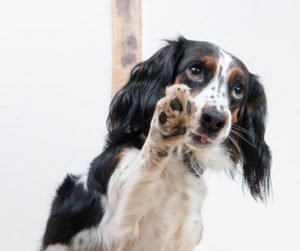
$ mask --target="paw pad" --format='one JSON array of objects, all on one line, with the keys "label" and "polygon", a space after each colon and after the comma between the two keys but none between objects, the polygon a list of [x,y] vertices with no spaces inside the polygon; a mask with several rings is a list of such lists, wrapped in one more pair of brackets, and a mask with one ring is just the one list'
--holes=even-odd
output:
[{"label": "paw pad", "polygon": [[189,100],[187,101],[186,110],[189,114],[191,110],[191,102]]},{"label": "paw pad", "polygon": [[159,116],[159,120],[161,124],[165,124],[167,121],[167,114],[163,111],[162,111]]},{"label": "paw pad", "polygon": [[176,128],[175,126],[176,131],[175,131],[170,135],[169,136],[169,137],[173,136],[177,136],[184,135],[186,133],[187,129],[184,127],[177,126]]},{"label": "paw pad", "polygon": [[175,111],[176,110],[180,112],[183,110],[181,109],[183,109],[181,104],[178,98],[176,96],[176,98],[172,100],[170,104],[171,108]]}]

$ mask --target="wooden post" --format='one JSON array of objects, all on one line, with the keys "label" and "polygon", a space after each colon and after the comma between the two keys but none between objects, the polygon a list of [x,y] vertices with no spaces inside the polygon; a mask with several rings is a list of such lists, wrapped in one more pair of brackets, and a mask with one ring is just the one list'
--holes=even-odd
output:
[{"label": "wooden post", "polygon": [[111,0],[111,8],[112,30],[112,95],[114,95],[128,80],[129,75],[132,68],[135,64],[141,61],[142,57],[141,18],[141,0]]}]

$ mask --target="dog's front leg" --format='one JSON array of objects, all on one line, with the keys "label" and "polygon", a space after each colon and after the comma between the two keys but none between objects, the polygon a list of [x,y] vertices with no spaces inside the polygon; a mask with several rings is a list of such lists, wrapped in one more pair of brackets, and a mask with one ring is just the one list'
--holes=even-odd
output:
[{"label": "dog's front leg", "polygon": [[194,115],[196,111],[196,107],[190,94],[190,90],[186,85],[176,84],[166,89],[166,96],[161,99],[157,104],[152,120],[149,134],[142,149],[141,154],[145,168],[152,171],[159,170],[163,167],[162,163],[167,159],[174,148],[184,142],[188,131],[195,126]]},{"label": "dog's front leg", "polygon": [[184,85],[175,84],[166,89],[166,96],[161,99],[157,104],[152,120],[150,130],[148,136],[142,149],[126,168],[126,170],[130,170],[121,192],[118,208],[116,214],[119,218],[118,227],[118,231],[124,237],[123,239],[132,249],[135,245],[133,240],[139,235],[140,223],[146,218],[148,213],[154,206],[154,200],[157,204],[156,191],[163,187],[160,187],[163,181],[163,176],[167,175],[164,167],[167,160],[172,153],[173,149],[184,141],[188,131],[194,127],[194,116],[196,109],[188,87]]}]

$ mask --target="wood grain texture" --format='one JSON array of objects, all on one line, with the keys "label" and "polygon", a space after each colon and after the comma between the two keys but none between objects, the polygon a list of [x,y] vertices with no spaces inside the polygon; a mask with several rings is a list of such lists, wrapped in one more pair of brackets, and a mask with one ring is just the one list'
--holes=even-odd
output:
[{"label": "wood grain texture", "polygon": [[112,95],[114,95],[128,80],[130,72],[132,68],[136,63],[140,62],[142,58],[141,35],[142,30],[141,27],[141,0],[111,0],[112,28]]}]

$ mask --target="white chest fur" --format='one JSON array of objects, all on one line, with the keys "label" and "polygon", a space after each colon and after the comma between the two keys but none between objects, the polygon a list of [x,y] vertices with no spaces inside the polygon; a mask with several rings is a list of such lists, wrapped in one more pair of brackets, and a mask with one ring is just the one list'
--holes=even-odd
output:
[{"label": "white chest fur", "polygon": [[126,154],[126,158],[122,162],[111,178],[108,191],[108,196],[105,215],[101,223],[101,233],[103,237],[103,241],[108,250],[112,246],[117,250],[192,250],[201,238],[202,229],[200,212],[203,199],[204,199],[206,191],[204,183],[201,178],[194,177],[191,173],[187,172],[186,168],[175,159],[171,158],[158,170],[149,170],[149,167],[141,168],[138,164],[139,161],[138,152],[134,150]]},{"label": "white chest fur", "polygon": [[[190,173],[179,159],[171,157],[158,169],[147,166],[143,166],[142,156],[138,150],[128,150],[123,157],[110,179],[107,196],[103,196],[102,201],[105,213],[98,227],[80,232],[73,239],[72,243],[77,243],[82,239],[86,245],[87,250],[99,250],[103,251],[110,250],[131,250],[146,251],[160,250],[164,251],[169,250],[193,250],[202,238],[201,208],[206,192],[205,184],[202,177],[197,177]],[[230,168],[231,162],[228,155],[222,147],[214,147],[197,153],[197,159],[208,168]]]}]

